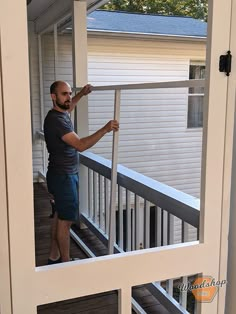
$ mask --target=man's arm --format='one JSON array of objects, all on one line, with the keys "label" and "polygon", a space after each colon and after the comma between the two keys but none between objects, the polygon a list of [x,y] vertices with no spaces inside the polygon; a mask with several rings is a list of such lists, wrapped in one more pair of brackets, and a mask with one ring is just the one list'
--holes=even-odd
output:
[{"label": "man's arm", "polygon": [[68,144],[69,145],[75,148],[77,151],[82,152],[87,149],[93,146],[107,133],[113,130],[114,131],[118,131],[119,127],[119,123],[115,120],[110,120],[107,124],[97,131],[91,135],[80,139],[78,135],[74,132],[72,132],[68,133],[63,136],[62,135],[62,140]]},{"label": "man's arm", "polygon": [[84,86],[81,90],[81,91],[76,94],[72,99],[72,103],[69,110],[68,111],[69,113],[74,110],[74,109],[76,105],[82,97],[88,95],[92,90],[92,88],[90,84],[88,84]]}]

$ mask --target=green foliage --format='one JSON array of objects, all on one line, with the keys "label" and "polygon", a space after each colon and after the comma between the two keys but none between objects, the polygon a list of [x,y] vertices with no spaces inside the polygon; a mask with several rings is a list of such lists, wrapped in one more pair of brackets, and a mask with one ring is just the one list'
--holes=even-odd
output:
[{"label": "green foliage", "polygon": [[102,7],[102,9],[111,10],[115,10],[132,12],[149,13],[163,15],[188,16],[198,19],[207,21],[208,5],[208,0],[112,0]]}]

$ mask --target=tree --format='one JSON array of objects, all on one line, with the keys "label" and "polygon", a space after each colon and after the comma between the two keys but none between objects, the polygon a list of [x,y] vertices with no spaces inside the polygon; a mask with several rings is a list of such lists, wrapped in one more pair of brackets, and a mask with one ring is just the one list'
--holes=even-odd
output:
[{"label": "tree", "polygon": [[103,9],[110,10],[115,10],[133,12],[148,13],[164,15],[189,16],[194,18],[203,20],[207,21],[208,5],[208,0],[110,0],[107,4],[103,6]]}]

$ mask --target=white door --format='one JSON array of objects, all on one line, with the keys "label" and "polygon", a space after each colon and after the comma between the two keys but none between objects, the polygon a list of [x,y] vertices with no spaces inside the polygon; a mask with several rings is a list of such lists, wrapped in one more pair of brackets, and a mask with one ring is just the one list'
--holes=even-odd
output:
[{"label": "white door", "polygon": [[[6,177],[0,173],[0,190],[6,197],[1,198],[1,206],[4,210],[0,227],[8,225],[9,229],[5,229],[4,237],[0,237],[0,248],[9,248],[9,255],[0,256],[1,266],[4,265],[6,281],[4,292],[8,297],[6,302],[0,294],[1,306],[5,313],[21,314],[26,313],[35,314],[37,305],[104,291],[111,290],[115,287],[121,291],[121,313],[128,314],[127,309],[130,309],[131,293],[131,287],[152,280],[162,280],[166,278],[171,278],[198,272],[211,276],[217,279],[224,279],[226,275],[226,263],[223,255],[227,242],[227,224],[229,197],[230,169],[229,163],[232,147],[232,101],[227,101],[227,89],[233,75],[229,79],[218,70],[219,56],[227,52],[230,46],[230,35],[231,1],[209,0],[210,13],[209,21],[208,62],[209,78],[206,91],[209,106],[205,113],[204,149],[202,185],[201,237],[200,244],[187,244],[182,247],[156,249],[124,255],[108,256],[96,260],[90,259],[74,265],[59,265],[54,270],[48,267],[34,268],[34,231],[33,202],[31,157],[31,125],[30,120],[27,35],[25,1],[14,0],[1,3],[0,18],[1,44],[1,63],[3,120],[0,115],[0,131],[4,136],[4,140],[0,139],[0,154],[1,170],[6,171]],[[202,304],[202,313],[206,314],[223,313],[224,307],[224,290],[222,289],[212,303]],[[145,263],[150,266],[147,272],[139,272]],[[87,273],[96,278],[92,284],[88,282]],[[11,279],[12,310],[9,301],[10,292],[9,284]],[[157,269],[156,265],[161,259],[162,267]],[[178,267],[173,268],[173,260],[177,261]],[[74,278],[79,278],[80,286],[79,290],[77,282]],[[9,274],[8,265],[10,265],[11,278]],[[63,277],[63,288],[60,282]],[[155,278],[150,277],[155,273]],[[123,274],[129,273],[129,277]]]},{"label": "white door", "polygon": [[[229,77],[219,71],[219,60],[221,55],[226,55],[230,49],[234,57],[236,52],[235,43],[232,39],[232,31],[235,18],[232,17],[236,14],[235,0],[225,2],[212,0],[214,1],[209,1],[209,11],[213,11],[213,15],[209,15],[208,62],[209,88],[207,89],[209,94],[208,98],[209,102],[208,114],[204,115],[206,119],[203,139],[204,143],[202,180],[201,215],[201,221],[200,240],[208,250],[208,255],[203,257],[208,259],[205,275],[211,274],[212,277],[219,280],[225,280],[227,275],[227,262],[228,232],[231,178],[231,170],[233,139],[235,96],[235,80],[236,72],[232,71]],[[224,313],[225,302],[226,284],[219,291],[216,297],[212,303],[200,305],[203,313]],[[234,8],[231,7],[234,1]],[[233,61],[233,70],[235,66]]]}]

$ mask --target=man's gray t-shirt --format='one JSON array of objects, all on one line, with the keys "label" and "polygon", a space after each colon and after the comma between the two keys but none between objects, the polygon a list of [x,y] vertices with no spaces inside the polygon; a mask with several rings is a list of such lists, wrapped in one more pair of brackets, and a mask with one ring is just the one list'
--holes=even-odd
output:
[{"label": "man's gray t-shirt", "polygon": [[47,147],[49,154],[49,162],[48,169],[58,174],[74,174],[78,172],[78,166],[77,153],[76,149],[69,145],[65,143],[62,139],[63,136],[68,133],[73,132],[73,126],[70,118],[68,112],[60,112],[56,110],[52,109],[48,113],[44,121],[44,134]]}]

